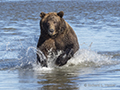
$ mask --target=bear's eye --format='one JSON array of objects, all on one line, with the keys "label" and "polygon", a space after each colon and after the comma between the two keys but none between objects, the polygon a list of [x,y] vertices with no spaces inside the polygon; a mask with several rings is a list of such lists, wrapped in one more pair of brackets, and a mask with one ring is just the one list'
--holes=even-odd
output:
[{"label": "bear's eye", "polygon": [[51,24],[47,23],[47,27],[48,26]]},{"label": "bear's eye", "polygon": [[54,21],[54,24],[58,23]]}]

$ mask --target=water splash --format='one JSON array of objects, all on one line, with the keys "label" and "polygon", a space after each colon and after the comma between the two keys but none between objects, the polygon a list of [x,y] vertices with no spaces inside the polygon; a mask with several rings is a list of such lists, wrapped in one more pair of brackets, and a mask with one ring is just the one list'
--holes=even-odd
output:
[{"label": "water splash", "polygon": [[28,54],[30,49],[32,49],[34,53],[38,54],[40,58],[41,61],[45,60],[46,58],[42,52],[42,51],[34,47],[30,46],[30,48],[29,46],[26,52],[26,56],[29,57],[30,57]]},{"label": "water splash", "polygon": [[[105,55],[99,54],[96,52],[91,50],[85,49],[80,49],[75,53],[74,57],[73,57],[69,60],[67,64],[61,67],[55,65],[55,61],[58,56],[63,52],[60,51],[59,50],[57,55],[53,53],[51,51],[50,49],[47,62],[48,66],[47,68],[45,67],[41,67],[41,65],[36,63],[37,59],[36,58],[36,53],[38,53],[39,57],[40,55],[41,60],[45,60],[46,58],[42,52],[38,49],[32,46],[28,47],[25,51],[24,49],[24,52],[22,52],[22,56],[23,55],[21,59],[19,57],[19,60],[15,61],[17,60],[8,63],[8,64],[5,61],[4,63],[6,64],[0,64],[0,65],[4,66],[2,65],[7,65],[7,66],[5,66],[6,69],[7,67],[8,66],[9,69],[11,65],[11,69],[23,68],[28,69],[32,69],[37,71],[41,70],[40,71],[44,70],[42,71],[51,70],[56,68],[60,68],[64,67],[63,68],[74,66],[82,66],[83,68],[86,67],[99,67],[105,65],[112,65],[120,63],[120,62],[113,60],[112,61],[112,56]],[[52,54],[52,58],[51,56],[51,52]],[[11,64],[12,62],[12,66]]]},{"label": "water splash", "polygon": [[[75,53],[74,57],[69,60],[67,64],[62,67],[68,67],[77,65],[80,66],[95,67],[99,67],[104,65],[108,65],[117,64],[118,62],[119,61],[114,61],[112,60],[112,56],[103,55],[99,54],[96,52],[89,49],[90,50],[86,49],[80,49]],[[55,61],[58,56],[63,52],[60,51],[59,50],[57,55],[50,50],[48,51],[49,53],[47,61],[48,66],[47,68],[43,67],[41,67],[39,63],[38,65],[35,63],[37,59],[34,59],[34,64],[33,61],[32,63],[30,59],[33,59],[33,53],[35,54],[37,53],[41,59],[41,60],[45,60],[46,58],[42,52],[38,49],[34,47],[29,47],[27,50],[26,54],[27,58],[28,59],[29,59],[32,65],[35,70],[39,70],[43,69],[47,70],[56,68],[60,68],[59,67],[55,65]],[[89,46],[90,49],[92,44],[92,42]],[[31,49],[32,51],[32,52],[30,51]],[[52,53],[52,58],[51,56]]]},{"label": "water splash", "polygon": [[81,49],[74,55],[73,59],[72,57],[70,61],[69,59],[67,66],[74,65],[90,66],[96,66],[109,65],[114,63],[112,62],[117,63],[113,61],[112,61],[111,57],[112,58],[111,56],[107,56],[99,54],[97,52],[85,49]]}]

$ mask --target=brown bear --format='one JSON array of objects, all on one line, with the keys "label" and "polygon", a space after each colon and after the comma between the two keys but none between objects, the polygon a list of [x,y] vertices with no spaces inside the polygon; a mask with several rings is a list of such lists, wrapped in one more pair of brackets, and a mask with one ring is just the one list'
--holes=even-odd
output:
[{"label": "brown bear", "polygon": [[51,48],[52,50],[52,52],[56,53],[56,52],[61,50],[62,52],[57,58],[55,62],[56,65],[61,66],[65,65],[70,58],[73,57],[73,56],[75,53],[79,48],[78,40],[76,35],[74,31],[71,27],[63,18],[64,13],[65,12],[61,11],[58,13],[53,12],[47,13],[41,12],[40,15],[41,18],[40,23],[41,34],[37,45],[37,49],[41,50],[45,56],[47,58],[44,60],[40,60],[40,58],[38,54],[40,53],[38,51],[37,56],[37,62],[41,63],[41,66],[45,67],[49,66],[47,64],[47,60],[49,52],[48,52]]}]

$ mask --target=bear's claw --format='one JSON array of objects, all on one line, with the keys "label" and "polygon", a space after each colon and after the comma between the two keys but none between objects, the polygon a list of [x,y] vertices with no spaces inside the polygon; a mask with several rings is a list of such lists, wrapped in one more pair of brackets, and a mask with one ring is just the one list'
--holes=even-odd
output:
[{"label": "bear's claw", "polygon": [[55,64],[59,66],[62,66],[66,64],[68,60],[68,59],[61,56],[59,56],[56,61]]},{"label": "bear's claw", "polygon": [[48,67],[47,64],[46,60],[42,61],[41,62],[41,66],[44,67]]}]

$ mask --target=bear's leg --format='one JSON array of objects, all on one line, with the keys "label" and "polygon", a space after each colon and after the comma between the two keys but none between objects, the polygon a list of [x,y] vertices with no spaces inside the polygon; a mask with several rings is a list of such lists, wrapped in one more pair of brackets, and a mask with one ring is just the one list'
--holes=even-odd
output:
[{"label": "bear's leg", "polygon": [[47,64],[46,60],[44,60],[40,62],[42,67],[48,67]]},{"label": "bear's leg", "polygon": [[37,53],[37,64],[40,63],[42,67],[48,67],[47,64],[47,60],[45,59],[41,61],[39,55]]},{"label": "bear's leg", "polygon": [[56,65],[61,66],[65,65],[70,58],[73,57],[74,53],[73,49],[67,49],[65,52],[58,57],[55,63]]}]

